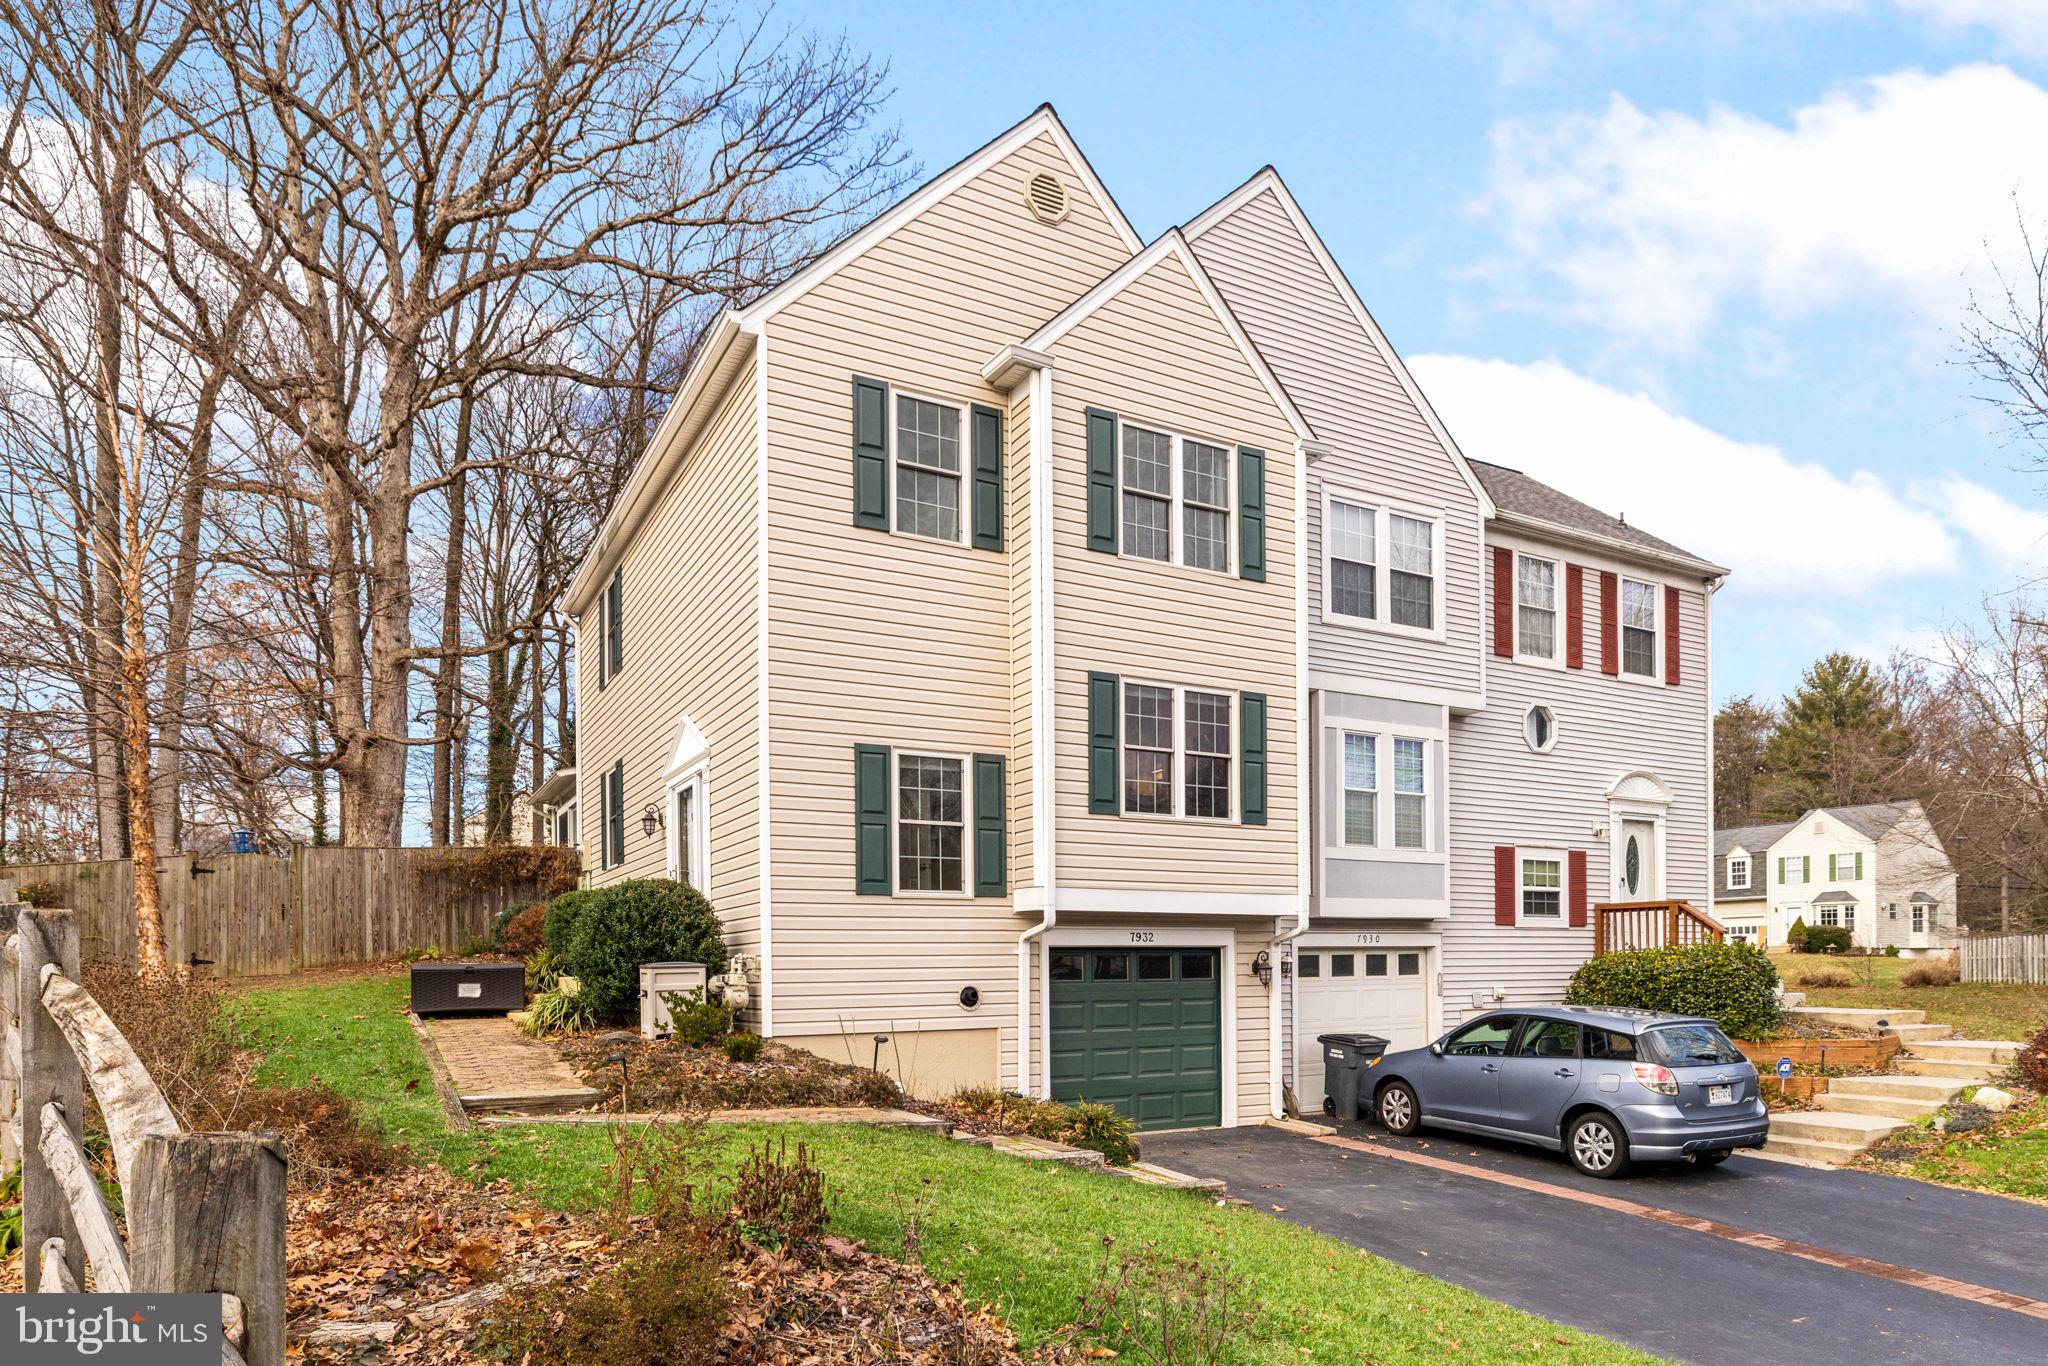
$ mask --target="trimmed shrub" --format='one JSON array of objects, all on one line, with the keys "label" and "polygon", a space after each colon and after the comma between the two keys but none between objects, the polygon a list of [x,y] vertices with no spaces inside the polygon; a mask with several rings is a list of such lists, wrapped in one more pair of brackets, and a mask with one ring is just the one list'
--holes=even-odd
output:
[{"label": "trimmed shrub", "polygon": [[1897,944],[1886,945],[1883,951],[1885,957],[1899,957],[1901,950]]},{"label": "trimmed shrub", "polygon": [[1956,985],[1960,980],[1960,972],[1955,964],[1945,959],[1938,958],[1914,963],[1903,970],[1899,979],[1902,987],[1915,988],[1945,987]]},{"label": "trimmed shrub", "polygon": [[544,919],[542,937],[545,948],[558,960],[565,959],[579,918],[596,893],[592,891],[571,891],[556,897],[548,904]]},{"label": "trimmed shrub", "polygon": [[[723,972],[727,959],[720,922],[707,900],[692,886],[669,879],[642,879],[573,894],[584,899],[573,909],[573,923],[561,969],[576,978],[594,1013],[606,1021],[625,1021],[637,1015],[640,965],[669,961],[701,962],[712,976]],[[547,947],[557,949],[551,937]]]},{"label": "trimmed shrub", "polygon": [[1786,936],[1786,946],[1794,952],[1802,953],[1807,951],[1806,947],[1809,928],[1802,917],[1796,917]]},{"label": "trimmed shrub", "polygon": [[1852,941],[1851,931],[1845,927],[1818,925],[1809,927],[1806,932],[1802,952],[1813,953],[1843,954],[1850,950]]},{"label": "trimmed shrub", "polygon": [[723,1049],[728,1059],[737,1063],[750,1063],[756,1060],[761,1050],[763,1043],[761,1036],[750,1033],[737,1033],[726,1036],[723,1041]]},{"label": "trimmed shrub", "polygon": [[501,928],[496,941],[497,951],[526,960],[538,953],[543,947],[543,931],[547,909],[545,904],[535,903],[522,908]]},{"label": "trimmed shrub", "polygon": [[1711,1018],[1732,1036],[1755,1039],[1767,1036],[1781,1021],[1777,998],[1778,974],[1765,953],[1740,942],[1662,948],[1606,955],[1589,960],[1574,974],[1565,998],[1566,1003],[1644,1009]]}]

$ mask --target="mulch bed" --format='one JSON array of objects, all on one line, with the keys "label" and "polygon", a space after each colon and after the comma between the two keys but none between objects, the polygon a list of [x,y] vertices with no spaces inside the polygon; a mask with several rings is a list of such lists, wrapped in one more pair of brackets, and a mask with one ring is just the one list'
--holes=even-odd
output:
[{"label": "mulch bed", "polygon": [[[602,1104],[644,1111],[683,1111],[701,1109],[763,1109],[810,1106],[898,1106],[903,1095],[892,1080],[867,1068],[844,1065],[773,1041],[765,1041],[754,1062],[730,1061],[721,1049],[693,1047],[671,1038],[647,1043],[637,1033],[619,1032],[573,1036],[560,1042],[560,1053],[585,1084],[602,1092]],[[615,1052],[625,1054],[625,1069],[608,1059]],[[622,1076],[630,1082],[630,1095],[622,1097]]]}]

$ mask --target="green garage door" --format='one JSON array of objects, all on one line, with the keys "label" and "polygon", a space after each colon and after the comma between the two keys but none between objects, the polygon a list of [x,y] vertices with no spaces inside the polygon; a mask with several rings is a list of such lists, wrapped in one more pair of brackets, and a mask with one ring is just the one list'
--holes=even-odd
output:
[{"label": "green garage door", "polygon": [[1217,957],[1215,950],[1166,950],[1090,949],[1051,951],[1049,1003],[1052,1095],[1057,1100],[1106,1103],[1135,1118],[1142,1128],[1188,1127],[1221,1123],[1221,1015]]}]

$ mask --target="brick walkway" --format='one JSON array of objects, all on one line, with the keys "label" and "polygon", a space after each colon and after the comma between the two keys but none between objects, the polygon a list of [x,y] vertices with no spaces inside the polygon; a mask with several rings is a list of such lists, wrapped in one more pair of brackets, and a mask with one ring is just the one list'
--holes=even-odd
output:
[{"label": "brick walkway", "polygon": [[422,1019],[423,1030],[445,1066],[465,1109],[541,1113],[579,1109],[597,1102],[600,1094],[583,1084],[550,1044],[524,1035],[505,1017],[437,1017]]}]

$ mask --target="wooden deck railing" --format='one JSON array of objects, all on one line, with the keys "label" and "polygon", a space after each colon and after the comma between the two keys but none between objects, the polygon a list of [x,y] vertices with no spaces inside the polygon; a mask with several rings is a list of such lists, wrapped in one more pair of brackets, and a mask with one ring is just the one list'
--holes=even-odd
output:
[{"label": "wooden deck railing", "polygon": [[[222,1361],[253,1366],[284,1366],[285,1158],[279,1138],[269,1133],[186,1133],[136,1054],[94,998],[78,982],[80,937],[71,910],[0,907],[0,1177],[20,1162],[24,1284],[39,1292],[78,1292],[89,1268],[98,1293],[217,1293],[223,1296]],[[106,1124],[128,1225],[123,1239],[83,1148],[84,1087],[89,1083]]]},{"label": "wooden deck railing", "polygon": [[1595,906],[1595,955],[1669,946],[1724,942],[1724,927],[1683,899],[1600,904]]}]

